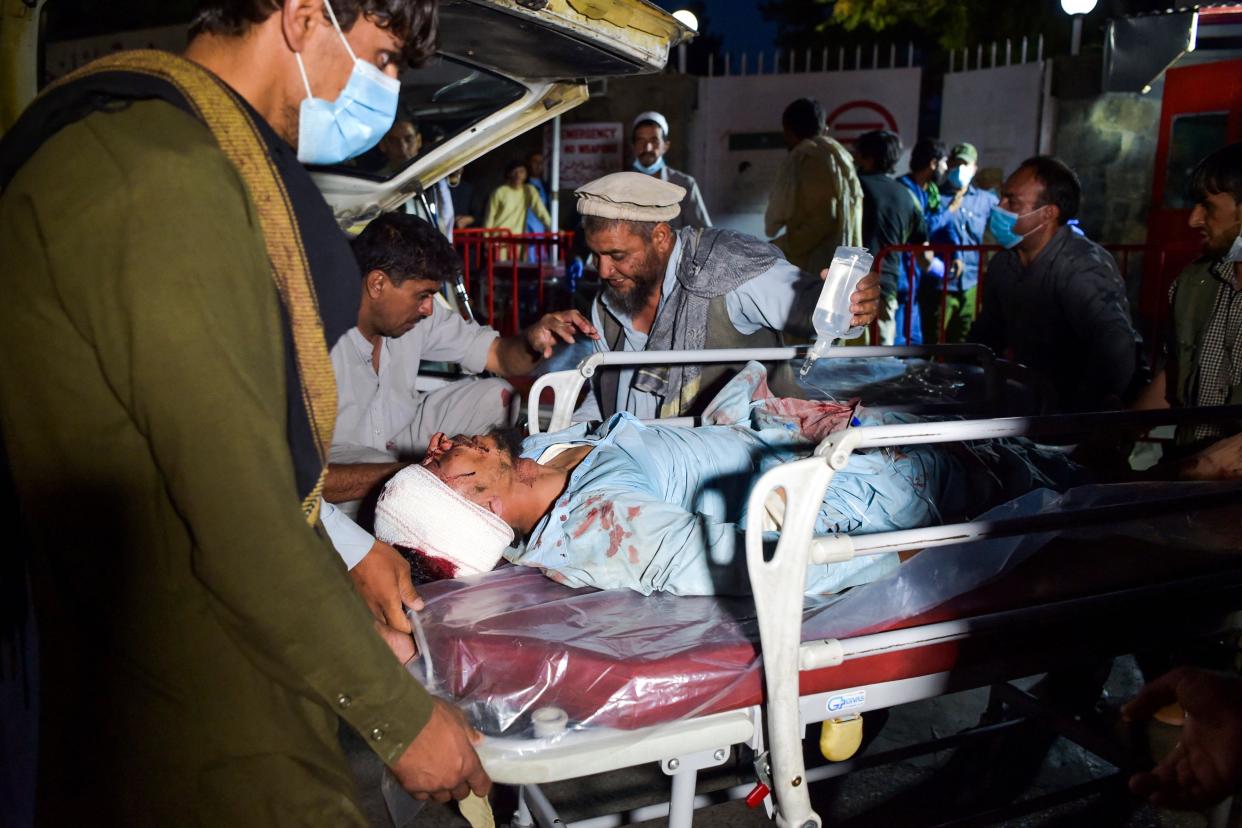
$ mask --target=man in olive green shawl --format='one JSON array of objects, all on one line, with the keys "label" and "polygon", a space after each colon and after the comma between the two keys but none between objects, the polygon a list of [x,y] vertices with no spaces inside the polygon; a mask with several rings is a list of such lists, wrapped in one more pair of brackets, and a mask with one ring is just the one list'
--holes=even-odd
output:
[{"label": "man in olive green shawl", "polygon": [[[182,87],[138,71],[89,72],[36,100],[0,146],[0,249],[5,250],[5,300],[0,307],[0,418],[6,451],[28,535],[40,641],[41,726],[36,821],[41,824],[208,825],[365,825],[336,735],[339,720],[354,728],[416,797],[444,799],[486,792],[489,785],[471,745],[473,734],[456,710],[430,698],[391,655],[313,516],[323,462],[313,449],[332,422],[317,422],[308,402],[318,391],[305,363],[306,324],[329,344],[355,321],[358,276],[344,238],[295,153],[304,98],[334,102],[363,62],[395,79],[399,63],[431,54],[436,19],[433,0],[207,0],[185,57],[155,57],[217,90],[210,71],[242,102],[231,110],[258,135],[255,163],[272,166],[291,207],[250,197],[253,183],[228,157]],[[319,313],[305,314],[274,286],[273,240],[259,222],[274,210],[292,211]]]}]

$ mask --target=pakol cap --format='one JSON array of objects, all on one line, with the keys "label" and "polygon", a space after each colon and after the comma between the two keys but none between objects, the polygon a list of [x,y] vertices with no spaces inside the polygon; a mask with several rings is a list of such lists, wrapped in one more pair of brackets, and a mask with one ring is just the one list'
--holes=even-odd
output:
[{"label": "pakol cap", "polygon": [[977,163],[978,159],[978,152],[975,146],[969,143],[963,142],[953,146],[949,156],[950,160],[959,158],[969,163]]},{"label": "pakol cap", "polygon": [[680,205],[687,192],[684,187],[642,173],[627,171],[609,174],[588,183],[575,191],[579,215],[640,222],[665,222],[676,218],[680,212]]},{"label": "pakol cap", "polygon": [[658,125],[661,129],[665,140],[669,139],[669,129],[667,119],[660,113],[656,111],[645,111],[637,116],[633,121],[631,127],[631,133],[642,122],[649,121]]}]

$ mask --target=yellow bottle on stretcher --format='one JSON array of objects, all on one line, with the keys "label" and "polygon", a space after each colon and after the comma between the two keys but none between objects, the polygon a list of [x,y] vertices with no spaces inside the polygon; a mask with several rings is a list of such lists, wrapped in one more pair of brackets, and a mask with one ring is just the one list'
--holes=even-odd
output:
[{"label": "yellow bottle on stretcher", "polygon": [[821,754],[829,761],[839,762],[851,758],[857,751],[861,745],[863,733],[863,720],[861,714],[852,714],[823,721],[819,743]]}]

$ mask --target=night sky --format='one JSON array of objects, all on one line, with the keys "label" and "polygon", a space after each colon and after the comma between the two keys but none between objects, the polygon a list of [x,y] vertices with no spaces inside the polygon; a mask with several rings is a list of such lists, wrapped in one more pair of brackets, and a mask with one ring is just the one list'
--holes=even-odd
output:
[{"label": "night sky", "polygon": [[[710,31],[723,37],[723,50],[733,53],[767,51],[774,48],[776,25],[765,21],[759,10],[759,3],[746,0],[699,0],[711,16]],[[674,0],[655,0],[655,4],[671,12],[687,7],[687,3]]]}]

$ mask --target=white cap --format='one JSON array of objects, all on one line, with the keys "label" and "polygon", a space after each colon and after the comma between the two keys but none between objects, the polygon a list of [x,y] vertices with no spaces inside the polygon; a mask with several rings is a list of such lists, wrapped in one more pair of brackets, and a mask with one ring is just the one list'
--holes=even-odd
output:
[{"label": "white cap", "polygon": [[587,183],[575,191],[578,215],[642,222],[667,222],[679,215],[681,202],[686,193],[685,188],[649,175],[630,171],[624,171],[607,175]]},{"label": "white cap", "polygon": [[637,116],[633,121],[631,127],[631,134],[640,123],[647,121],[653,122],[661,128],[665,141],[669,138],[669,129],[667,119],[660,113],[656,111],[645,111]]}]

